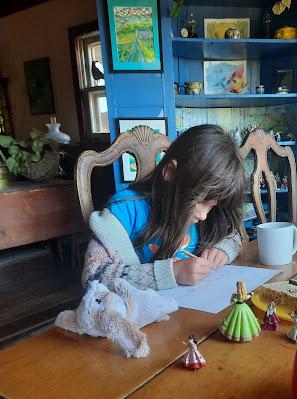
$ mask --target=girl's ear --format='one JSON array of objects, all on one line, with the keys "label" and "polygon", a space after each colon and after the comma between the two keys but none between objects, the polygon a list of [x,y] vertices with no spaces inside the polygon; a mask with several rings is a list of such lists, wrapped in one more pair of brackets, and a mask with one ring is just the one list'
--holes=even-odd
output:
[{"label": "girl's ear", "polygon": [[165,181],[170,182],[173,180],[177,166],[177,161],[174,159],[172,159],[166,164],[162,171],[163,177]]}]

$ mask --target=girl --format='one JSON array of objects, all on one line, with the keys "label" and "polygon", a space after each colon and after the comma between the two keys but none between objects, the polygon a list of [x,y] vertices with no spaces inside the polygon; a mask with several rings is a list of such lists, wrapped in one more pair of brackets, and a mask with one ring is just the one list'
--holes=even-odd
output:
[{"label": "girl", "polygon": [[[115,277],[120,277],[126,279],[139,288],[152,288],[156,290],[171,288],[177,285],[194,285],[211,270],[233,261],[241,250],[242,242],[238,233],[242,219],[242,205],[245,181],[243,164],[233,141],[221,128],[215,125],[201,125],[189,129],[174,141],[161,161],[149,175],[140,181],[131,184],[129,188],[116,193],[102,212],[93,212],[90,218],[90,227],[94,235],[87,249],[82,279],[84,285],[95,278],[109,287]],[[183,250],[197,255],[189,258]]]}]

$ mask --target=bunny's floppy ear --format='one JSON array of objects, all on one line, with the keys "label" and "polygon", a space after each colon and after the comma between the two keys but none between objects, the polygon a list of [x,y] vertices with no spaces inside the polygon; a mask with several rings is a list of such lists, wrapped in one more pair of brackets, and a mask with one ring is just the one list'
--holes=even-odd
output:
[{"label": "bunny's floppy ear", "polygon": [[112,311],[104,310],[98,313],[98,326],[103,333],[105,334],[107,338],[119,344],[124,350],[127,357],[145,357],[150,353],[150,349],[147,343],[146,334],[140,332],[138,328],[134,325],[130,323],[117,313]]},{"label": "bunny's floppy ear", "polygon": [[67,310],[66,311],[62,311],[57,317],[55,321],[55,325],[58,327],[74,332],[74,333],[83,334],[86,332],[82,330],[81,329],[77,323],[75,311]]}]

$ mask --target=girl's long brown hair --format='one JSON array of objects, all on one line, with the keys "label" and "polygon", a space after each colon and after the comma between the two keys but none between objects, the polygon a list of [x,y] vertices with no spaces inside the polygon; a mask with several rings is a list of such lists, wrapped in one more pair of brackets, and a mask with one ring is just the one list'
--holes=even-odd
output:
[{"label": "girl's long brown hair", "polygon": [[[242,219],[242,204],[244,196],[245,181],[243,164],[237,149],[233,141],[218,125],[200,125],[189,129],[181,135],[172,143],[163,159],[149,175],[143,179],[130,185],[130,188],[138,192],[149,201],[151,208],[150,216],[147,227],[134,245],[140,247],[155,237],[163,237],[158,250],[155,255],[155,259],[164,259],[172,256],[180,244],[185,234],[185,230],[195,206],[199,201],[215,199],[219,202],[209,213],[206,220],[198,223],[200,238],[198,253],[215,244],[236,230],[240,232],[240,226]],[[170,160],[176,160],[177,164],[173,179],[169,181],[163,180],[164,168]]]}]

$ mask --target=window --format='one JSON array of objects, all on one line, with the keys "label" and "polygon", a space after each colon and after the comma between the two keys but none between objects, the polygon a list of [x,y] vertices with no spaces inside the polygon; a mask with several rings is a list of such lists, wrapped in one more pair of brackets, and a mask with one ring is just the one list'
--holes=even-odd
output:
[{"label": "window", "polygon": [[75,27],[69,29],[69,35],[71,51],[73,72],[74,83],[80,131],[82,138],[102,137],[109,135],[108,113],[105,89],[104,73],[102,61],[101,46],[97,22],[93,22]]}]

